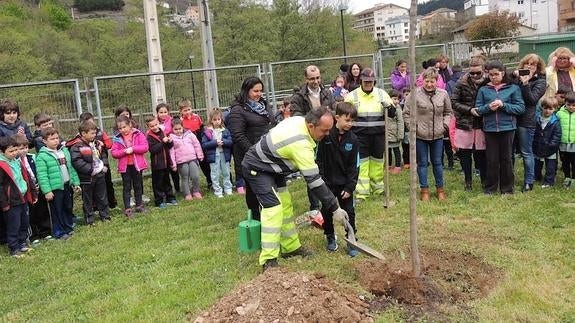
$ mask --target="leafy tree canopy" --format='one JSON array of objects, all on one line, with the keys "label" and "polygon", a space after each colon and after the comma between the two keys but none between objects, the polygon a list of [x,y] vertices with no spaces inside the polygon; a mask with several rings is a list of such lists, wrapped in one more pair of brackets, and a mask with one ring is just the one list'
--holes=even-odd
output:
[{"label": "leafy tree canopy", "polygon": [[465,31],[465,35],[468,40],[473,41],[486,40],[484,41],[477,42],[473,45],[484,51],[489,56],[492,49],[500,48],[510,41],[509,39],[500,40],[496,38],[505,38],[514,37],[519,35],[520,19],[517,15],[511,14],[507,11],[495,11],[481,16],[470,22],[468,27]]}]

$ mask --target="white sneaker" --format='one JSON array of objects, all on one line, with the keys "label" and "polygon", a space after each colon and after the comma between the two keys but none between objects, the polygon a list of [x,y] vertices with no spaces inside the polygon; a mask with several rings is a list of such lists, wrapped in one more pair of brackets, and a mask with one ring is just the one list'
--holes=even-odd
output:
[{"label": "white sneaker", "polygon": [[151,201],[150,198],[144,195],[142,195],[142,199],[143,203],[149,203]]}]

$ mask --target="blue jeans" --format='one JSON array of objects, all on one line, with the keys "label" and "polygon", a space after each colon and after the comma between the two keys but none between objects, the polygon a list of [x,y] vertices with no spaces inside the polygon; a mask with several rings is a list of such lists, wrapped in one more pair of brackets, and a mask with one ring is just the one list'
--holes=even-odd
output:
[{"label": "blue jeans", "polygon": [[[215,195],[221,195],[225,192],[227,194],[232,194],[232,185],[230,179],[230,166],[229,162],[226,162],[224,153],[223,151],[219,152],[216,151],[215,155],[215,159],[214,163],[210,163],[210,176],[212,181],[212,185]],[[220,185],[220,178],[222,178],[222,183],[223,185]],[[223,186],[223,193],[222,191],[222,186]]]},{"label": "blue jeans", "polygon": [[440,138],[435,140],[426,140],[416,139],[417,165],[417,171],[421,188],[428,188],[427,174],[428,160],[431,159],[432,166],[435,179],[436,188],[441,188],[444,186],[443,175],[442,156],[443,158],[443,139]]},{"label": "blue jeans", "polygon": [[533,150],[532,150],[535,128],[517,127],[517,134],[519,142],[519,145],[523,160],[524,170],[524,184],[533,184],[535,179],[535,164]]}]

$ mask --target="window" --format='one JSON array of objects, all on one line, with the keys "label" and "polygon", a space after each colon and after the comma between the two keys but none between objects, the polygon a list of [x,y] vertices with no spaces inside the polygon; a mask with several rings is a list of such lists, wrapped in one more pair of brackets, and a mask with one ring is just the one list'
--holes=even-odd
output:
[{"label": "window", "polygon": [[408,23],[404,23],[404,27],[408,27]]},{"label": "window", "polygon": [[531,26],[535,29],[538,29],[538,24],[533,24],[533,26]]},{"label": "window", "polygon": [[522,5],[524,2],[524,0],[519,0],[517,1],[518,5]]},{"label": "window", "polygon": [[532,3],[537,3],[537,0],[532,0]]},{"label": "window", "polygon": [[518,18],[524,18],[525,17],[525,13],[523,12],[518,12]]},{"label": "window", "polygon": [[404,29],[404,33],[407,34],[409,33],[409,30],[408,29]]}]

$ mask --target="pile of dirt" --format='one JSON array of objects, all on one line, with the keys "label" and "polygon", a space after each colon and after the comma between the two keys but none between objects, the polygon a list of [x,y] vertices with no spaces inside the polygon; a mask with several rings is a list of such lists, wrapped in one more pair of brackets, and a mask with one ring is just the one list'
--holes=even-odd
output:
[{"label": "pile of dirt", "polygon": [[466,302],[486,296],[495,286],[502,276],[501,271],[469,253],[456,253],[444,250],[426,250],[421,253],[422,273],[421,278],[414,278],[411,272],[411,264],[408,260],[383,263],[378,261],[366,261],[356,265],[361,285],[376,296],[370,303],[370,309],[375,312],[384,310],[392,306],[403,308],[410,318],[428,317],[438,320],[445,320],[450,311],[460,312],[468,310]]},{"label": "pile of dirt", "polygon": [[354,292],[337,286],[321,274],[314,274],[290,272],[282,268],[273,268],[268,270],[251,281],[241,286],[221,299],[206,312],[197,318],[189,318],[196,323],[213,322],[375,322],[369,313],[369,304]]}]

